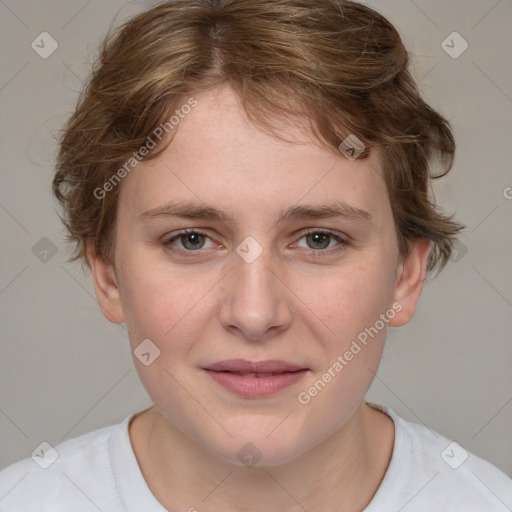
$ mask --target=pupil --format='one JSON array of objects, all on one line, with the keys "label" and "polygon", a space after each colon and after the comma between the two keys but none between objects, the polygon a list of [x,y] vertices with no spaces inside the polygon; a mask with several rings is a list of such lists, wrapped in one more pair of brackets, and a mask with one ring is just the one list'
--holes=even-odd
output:
[{"label": "pupil", "polygon": [[185,241],[184,246],[187,247],[187,243],[191,245],[191,248],[196,249],[202,245],[200,242],[200,237],[203,236],[197,233],[190,233],[185,236]]},{"label": "pupil", "polygon": [[316,233],[312,235],[309,235],[313,237],[313,243],[316,244],[321,244],[323,239],[323,241],[327,240],[327,245],[324,243],[321,248],[328,246],[328,243],[330,235],[325,233]]}]

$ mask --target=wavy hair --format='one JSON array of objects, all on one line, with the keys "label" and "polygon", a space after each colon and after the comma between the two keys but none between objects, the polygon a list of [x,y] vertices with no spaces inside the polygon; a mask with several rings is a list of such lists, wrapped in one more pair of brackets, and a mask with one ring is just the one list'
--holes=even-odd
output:
[{"label": "wavy hair", "polygon": [[[347,0],[173,0],[165,2],[134,16],[117,28],[111,26],[100,48],[89,78],[60,136],[53,192],[63,209],[62,220],[76,249],[69,261],[81,259],[87,264],[86,243],[91,240],[105,261],[113,262],[115,220],[121,184],[99,199],[95,192],[147,141],[147,137],[170,118],[186,97],[227,83],[234,89],[251,121],[280,138],[271,121],[286,116],[303,118],[322,145],[340,155],[339,144],[350,134],[356,135],[367,148],[358,158],[366,158],[372,148],[379,148],[386,186],[393,214],[401,259],[408,256],[413,239],[426,238],[432,242],[426,271],[444,268],[451,254],[455,235],[465,227],[442,213],[429,193],[430,180],[444,176],[452,167],[455,145],[449,122],[423,100],[408,69],[408,54],[396,29],[385,17],[367,6]],[[173,139],[169,137],[159,142],[146,158],[155,159]],[[441,162],[441,174],[433,175],[434,162]]]}]

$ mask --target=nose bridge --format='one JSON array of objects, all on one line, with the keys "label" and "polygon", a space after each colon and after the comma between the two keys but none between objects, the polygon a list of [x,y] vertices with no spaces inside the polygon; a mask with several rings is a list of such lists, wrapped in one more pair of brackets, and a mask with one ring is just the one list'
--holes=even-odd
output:
[{"label": "nose bridge", "polygon": [[279,330],[287,326],[290,321],[290,313],[289,296],[286,292],[286,288],[274,274],[279,272],[280,266],[270,248],[261,246],[253,237],[248,237],[237,247],[236,252],[233,256],[233,270],[230,274],[223,301],[221,313],[221,321],[226,329],[236,329],[241,331],[245,337],[253,339],[263,338],[269,329]]}]

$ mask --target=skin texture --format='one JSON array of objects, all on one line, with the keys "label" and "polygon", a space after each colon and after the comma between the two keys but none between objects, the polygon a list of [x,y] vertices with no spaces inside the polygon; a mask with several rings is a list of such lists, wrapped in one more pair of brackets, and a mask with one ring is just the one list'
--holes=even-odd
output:
[{"label": "skin texture", "polygon": [[[280,141],[249,122],[231,88],[223,87],[196,96],[198,104],[180,123],[174,140],[160,157],[140,164],[122,181],[115,236],[114,265],[108,265],[88,246],[97,298],[105,318],[116,323],[126,322],[132,350],[148,338],[160,349],[160,355],[149,367],[134,359],[138,373],[155,406],[137,415],[130,424],[131,441],[142,472],[153,494],[169,510],[265,510],[356,511],[366,507],[380,484],[390,460],[395,436],[390,417],[365,405],[364,398],[378,368],[387,329],[381,329],[307,405],[297,401],[298,393],[306,391],[348,350],[358,334],[374,324],[393,304],[401,306],[387,326],[402,326],[412,318],[423,285],[429,240],[416,241],[406,261],[400,261],[392,213],[377,153],[373,149],[369,159],[351,161],[326,150],[295,121],[283,119],[280,133],[295,143]],[[310,369],[298,383],[269,397],[242,398],[219,386],[201,367],[231,357],[255,361],[281,359]],[[371,220],[321,219],[277,220],[280,210],[299,205],[318,206],[342,201],[371,213]],[[226,211],[229,221],[164,217],[141,221],[138,215],[173,201],[188,201]],[[235,250],[250,235],[263,251],[249,264]],[[262,456],[254,467],[245,467],[237,454],[246,443],[255,444]],[[171,236],[186,228],[200,229],[199,250],[184,236],[165,246]],[[303,231],[311,228],[327,230],[349,242],[343,246],[333,237],[315,237]],[[192,257],[180,256],[170,248],[186,250]]]}]

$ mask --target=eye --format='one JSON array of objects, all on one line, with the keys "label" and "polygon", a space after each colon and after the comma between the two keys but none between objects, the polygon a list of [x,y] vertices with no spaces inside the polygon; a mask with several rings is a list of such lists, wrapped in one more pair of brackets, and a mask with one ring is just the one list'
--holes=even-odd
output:
[{"label": "eye", "polygon": [[[169,250],[175,251],[183,253],[197,251],[205,248],[205,243],[206,239],[211,239],[204,233],[198,230],[188,229],[180,232],[174,235],[166,241],[164,245],[169,248]],[[179,241],[183,246],[175,248],[173,246],[175,241]],[[209,246],[212,247],[213,243]]]},{"label": "eye", "polygon": [[339,236],[330,231],[326,230],[311,230],[304,234],[299,240],[306,240],[306,249],[311,249],[315,252],[326,252],[323,250],[332,247],[331,243],[334,241],[337,242],[333,247],[348,245],[348,241],[345,240]]},{"label": "eye", "polygon": [[[202,249],[212,248],[216,245],[206,233],[196,229],[187,229],[177,233],[164,242],[165,249],[170,252],[187,257],[199,257],[202,253]],[[306,247],[302,246],[298,243],[294,246],[308,249],[312,258],[326,256],[349,245],[348,241],[328,230],[312,229],[303,234],[299,241],[306,240]],[[207,245],[209,239],[211,245]]]}]

